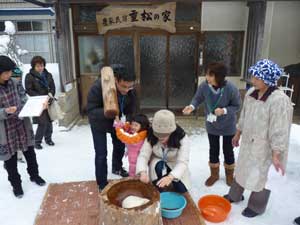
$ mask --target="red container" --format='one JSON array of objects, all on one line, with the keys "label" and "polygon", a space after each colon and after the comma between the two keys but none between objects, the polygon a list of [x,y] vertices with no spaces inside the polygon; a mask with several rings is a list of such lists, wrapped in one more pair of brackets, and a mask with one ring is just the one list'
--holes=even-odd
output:
[{"label": "red container", "polygon": [[210,222],[216,223],[223,222],[227,217],[231,209],[231,205],[229,201],[223,197],[216,195],[208,195],[201,197],[198,202],[198,207],[201,212],[201,213],[206,220]]}]

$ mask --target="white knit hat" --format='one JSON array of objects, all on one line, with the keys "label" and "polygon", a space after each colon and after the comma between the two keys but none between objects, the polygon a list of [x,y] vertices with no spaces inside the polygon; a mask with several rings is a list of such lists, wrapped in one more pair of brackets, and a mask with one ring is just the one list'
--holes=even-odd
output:
[{"label": "white knit hat", "polygon": [[176,127],[175,116],[173,112],[163,109],[165,110],[160,110],[155,113],[153,119],[152,126],[153,130],[155,133],[164,134],[169,134],[176,130]]}]

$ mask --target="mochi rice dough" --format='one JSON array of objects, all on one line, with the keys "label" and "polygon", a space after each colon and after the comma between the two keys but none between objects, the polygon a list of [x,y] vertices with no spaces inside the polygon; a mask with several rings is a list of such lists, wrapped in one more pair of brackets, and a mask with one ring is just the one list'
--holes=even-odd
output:
[{"label": "mochi rice dough", "polygon": [[122,208],[126,208],[127,209],[136,207],[141,206],[149,202],[150,201],[149,199],[136,196],[131,195],[127,197],[122,201]]}]

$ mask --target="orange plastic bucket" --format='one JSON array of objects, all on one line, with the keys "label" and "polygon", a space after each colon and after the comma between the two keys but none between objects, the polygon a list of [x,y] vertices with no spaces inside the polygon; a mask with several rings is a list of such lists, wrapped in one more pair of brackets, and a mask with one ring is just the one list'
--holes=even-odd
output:
[{"label": "orange plastic bucket", "polygon": [[201,197],[198,202],[198,206],[200,211],[203,216],[207,221],[216,223],[223,222],[227,217],[231,209],[231,205],[229,201],[223,197],[216,195],[207,195],[202,197]]}]

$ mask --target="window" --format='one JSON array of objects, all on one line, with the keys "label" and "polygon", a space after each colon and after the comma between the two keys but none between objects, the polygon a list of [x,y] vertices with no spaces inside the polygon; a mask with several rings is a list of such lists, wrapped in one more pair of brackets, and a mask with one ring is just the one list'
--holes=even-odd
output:
[{"label": "window", "polygon": [[102,5],[104,6],[80,6],[79,9],[79,21],[86,23],[84,22],[96,23],[96,12],[101,10],[106,6]]},{"label": "window", "polygon": [[204,33],[204,44],[203,55],[204,69],[210,63],[220,61],[226,65],[228,69],[228,76],[240,76],[241,74],[242,57],[243,49],[244,32],[242,31],[211,31]]},{"label": "window", "polygon": [[201,21],[201,4],[197,2],[195,3],[176,2],[176,22],[196,22],[200,23]]},{"label": "window", "polygon": [[80,73],[83,74],[94,74],[98,75],[101,67],[104,65],[104,40],[103,36],[81,36],[78,38],[79,44],[80,68]]},{"label": "window", "polygon": [[27,50],[29,53],[25,55],[21,56],[21,61],[24,63],[30,63],[31,60],[33,56],[38,55],[39,55],[45,58],[46,62],[53,62],[53,60],[51,57],[51,55],[49,35],[45,34],[28,34],[26,35],[16,35],[16,43],[23,49]]},{"label": "window", "polygon": [[21,22],[17,22],[17,30],[20,31],[32,31],[31,22],[32,21],[19,21]]},{"label": "window", "polygon": [[19,32],[23,32],[40,31],[48,31],[49,26],[46,20],[42,21],[18,21],[17,24],[17,31]]},{"label": "window", "polygon": [[33,31],[46,31],[48,30],[47,21],[32,21],[32,25]]},{"label": "window", "polygon": [[38,55],[44,57],[47,63],[52,63],[56,62],[55,50],[54,41],[54,34],[50,28],[51,20],[33,20],[31,21],[14,21],[16,28],[17,32],[15,37],[16,39],[16,43],[23,49],[27,50],[29,53],[20,57],[21,61],[26,64],[30,62],[33,56]]}]

